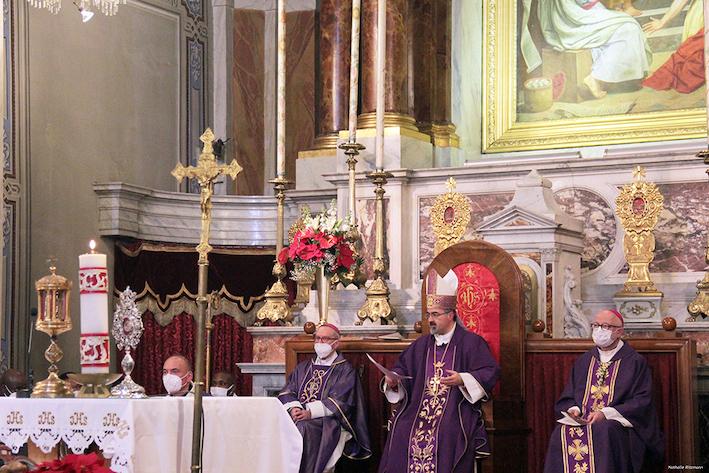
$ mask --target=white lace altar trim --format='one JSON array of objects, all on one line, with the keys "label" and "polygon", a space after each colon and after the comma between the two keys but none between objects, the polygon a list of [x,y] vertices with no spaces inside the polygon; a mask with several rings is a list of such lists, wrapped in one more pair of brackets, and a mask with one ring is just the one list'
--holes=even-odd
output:
[{"label": "white lace altar trim", "polygon": [[28,399],[0,398],[0,441],[6,445],[15,453],[30,439],[43,453],[48,453],[62,440],[73,453],[80,454],[94,441],[106,457],[111,459],[110,468],[117,473],[131,473],[133,452],[133,409],[131,400],[109,399]]}]

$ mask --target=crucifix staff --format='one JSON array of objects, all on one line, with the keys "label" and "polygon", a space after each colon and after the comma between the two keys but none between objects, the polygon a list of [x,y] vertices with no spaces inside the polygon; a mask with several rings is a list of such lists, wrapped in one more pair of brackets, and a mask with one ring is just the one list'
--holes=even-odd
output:
[{"label": "crucifix staff", "polygon": [[184,166],[178,163],[171,174],[181,183],[184,178],[196,179],[200,187],[201,226],[200,241],[196,248],[199,255],[198,264],[198,283],[195,362],[194,379],[194,407],[193,418],[191,470],[193,473],[202,471],[202,396],[205,386],[204,382],[206,311],[208,298],[207,294],[208,254],[212,249],[209,243],[209,237],[211,220],[212,198],[216,179],[222,175],[228,175],[234,180],[243,169],[234,159],[227,165],[218,163],[213,152],[214,133],[208,127],[199,139],[203,142],[203,148],[196,166]]}]

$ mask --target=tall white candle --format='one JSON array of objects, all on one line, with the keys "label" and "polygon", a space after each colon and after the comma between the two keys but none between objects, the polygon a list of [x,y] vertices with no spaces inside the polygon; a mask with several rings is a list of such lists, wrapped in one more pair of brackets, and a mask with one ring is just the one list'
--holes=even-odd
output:
[{"label": "tall white candle", "polygon": [[107,258],[105,254],[95,253],[95,243],[92,239],[90,243],[91,253],[79,255],[80,309],[81,321],[80,360],[82,373],[109,373],[110,360],[108,317],[108,293]]},{"label": "tall white candle", "polygon": [[360,28],[361,0],[353,0],[352,5],[351,51],[350,66],[349,114],[349,142],[352,143],[356,142],[356,137],[358,102],[359,55],[360,43]]},{"label": "tall white candle", "polygon": [[278,0],[278,6],[277,19],[278,23],[277,40],[277,145],[277,177],[285,177],[286,171],[285,162],[286,156],[286,149],[285,145],[286,139],[285,133],[286,123],[286,91],[285,93],[286,84],[286,0]]},{"label": "tall white candle", "polygon": [[376,68],[376,136],[375,165],[376,169],[381,170],[384,168],[384,115],[385,111],[384,98],[385,91],[386,43],[386,0],[378,0],[377,25],[377,45]]}]

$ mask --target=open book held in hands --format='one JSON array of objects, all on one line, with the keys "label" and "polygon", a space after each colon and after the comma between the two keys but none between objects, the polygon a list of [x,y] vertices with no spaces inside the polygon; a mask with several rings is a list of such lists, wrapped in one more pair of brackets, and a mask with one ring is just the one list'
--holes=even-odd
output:
[{"label": "open book held in hands", "polygon": [[403,379],[413,379],[409,376],[404,376],[397,373],[393,371],[388,369],[382,365],[378,363],[367,353],[366,355],[369,359],[377,368],[381,372],[387,377],[394,380],[394,381],[399,382]]},{"label": "open book held in hands", "polygon": [[580,417],[576,418],[573,417],[564,411],[560,411],[563,417],[556,422],[563,424],[571,426],[580,426],[588,424],[589,422]]}]

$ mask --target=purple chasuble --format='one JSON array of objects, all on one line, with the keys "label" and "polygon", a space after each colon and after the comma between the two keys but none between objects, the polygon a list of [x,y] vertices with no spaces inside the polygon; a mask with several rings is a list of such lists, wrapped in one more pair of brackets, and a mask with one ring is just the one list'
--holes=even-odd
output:
[{"label": "purple chasuble", "polygon": [[558,424],[552,434],[545,464],[545,473],[639,473],[646,456],[654,461],[661,461],[663,452],[663,442],[656,413],[651,400],[652,384],[651,373],[644,358],[626,343],[607,363],[601,363],[597,348],[593,348],[579,358],[572,369],[571,378],[555,407],[557,414],[574,406],[580,407],[584,418],[592,412],[599,411],[606,407],[613,407],[634,426],[625,427],[617,421],[607,419],[593,424],[577,427]]},{"label": "purple chasuble", "polygon": [[489,448],[481,411],[481,401],[472,404],[465,399],[459,387],[450,387],[440,384],[440,377],[449,375],[446,370],[452,369],[460,373],[470,373],[481,385],[486,392],[491,392],[499,375],[499,367],[482,337],[457,326],[449,344],[436,348],[434,336],[420,337],[403,352],[394,370],[403,375],[413,377],[403,381],[404,398],[395,415],[379,469],[379,473],[468,473],[472,471],[476,456],[489,455]]},{"label": "purple chasuble", "polygon": [[296,422],[296,426],[303,437],[303,454],[300,466],[300,473],[322,473],[338,443],[343,428],[353,436],[345,445],[343,455],[353,459],[367,459],[371,454],[361,387],[355,371],[350,363],[339,354],[331,366],[314,365],[314,360],[302,361],[288,377],[288,382],[278,396],[279,400],[284,404],[297,400],[304,409],[309,402],[320,401],[334,415]]}]

